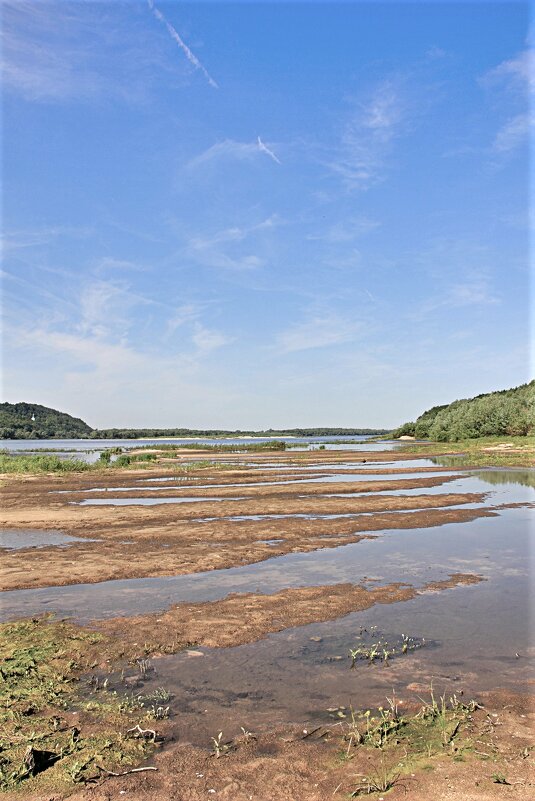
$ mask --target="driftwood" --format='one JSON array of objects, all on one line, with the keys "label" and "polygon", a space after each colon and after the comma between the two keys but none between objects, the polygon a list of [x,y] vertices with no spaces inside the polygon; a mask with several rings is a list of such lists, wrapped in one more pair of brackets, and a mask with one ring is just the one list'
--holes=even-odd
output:
[{"label": "driftwood", "polygon": [[99,765],[95,765],[99,770],[105,773],[110,776],[120,777],[135,773],[149,771],[157,771],[158,768],[150,766],[137,768],[133,768],[123,772],[117,772],[111,771]]}]

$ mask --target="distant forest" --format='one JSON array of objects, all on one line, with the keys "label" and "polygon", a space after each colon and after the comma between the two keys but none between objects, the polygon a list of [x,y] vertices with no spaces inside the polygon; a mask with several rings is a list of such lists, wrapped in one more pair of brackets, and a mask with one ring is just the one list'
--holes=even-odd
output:
[{"label": "distant forest", "polygon": [[126,429],[115,428],[103,430],[96,430],[90,435],[95,438],[113,439],[148,438],[201,437],[205,438],[216,437],[272,437],[289,436],[296,437],[331,436],[379,435],[389,433],[386,429],[329,428],[268,429],[259,431],[247,430],[234,430],[234,431],[214,429]]},{"label": "distant forest", "polygon": [[116,428],[100,430],[92,428],[82,420],[51,408],[35,404],[21,402],[16,404],[0,403],[0,439],[67,439],[72,438],[95,439],[126,439],[155,438],[232,437],[255,436],[267,437],[288,436],[302,437],[313,436],[333,436],[376,435],[388,433],[385,429],[331,428],[302,428],[278,430],[270,429],[264,431],[208,429],[203,430],[182,428],[164,429],[145,428],[141,429]]},{"label": "distant forest", "polygon": [[413,422],[406,423],[392,433],[393,438],[408,435],[421,439],[443,442],[463,440],[495,435],[522,436],[532,433],[535,429],[535,381],[510,389],[484,394],[468,399],[458,400],[446,405],[436,406],[426,411]]}]

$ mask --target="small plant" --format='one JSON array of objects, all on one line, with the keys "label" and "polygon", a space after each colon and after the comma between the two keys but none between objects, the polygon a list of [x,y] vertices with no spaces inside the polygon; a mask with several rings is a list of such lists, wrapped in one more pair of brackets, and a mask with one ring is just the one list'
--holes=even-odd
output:
[{"label": "small plant", "polygon": [[77,760],[64,768],[70,780],[74,783],[84,783],[88,778],[84,775],[84,771],[93,760],[93,756],[83,760]]},{"label": "small plant", "polygon": [[[349,649],[349,655],[351,658],[351,668],[354,668],[358,660],[368,661],[372,665],[376,660],[381,662],[385,665],[388,665],[391,658],[406,654],[422,647],[425,645],[425,638],[419,639],[402,634],[400,642],[392,644],[385,640],[380,638],[367,644],[362,643],[355,647]],[[370,631],[372,639],[378,635],[375,627],[371,627]],[[368,633],[366,629],[362,629],[359,638],[362,638],[364,632]]]},{"label": "small plant", "polygon": [[136,661],[139,671],[141,677],[144,678],[149,673],[154,670],[151,663],[149,659],[142,658],[138,658]]},{"label": "small plant", "polygon": [[351,718],[347,725],[347,730],[344,738],[348,743],[347,756],[352,746],[363,744],[382,749],[392,736],[400,731],[408,723],[399,713],[397,700],[394,694],[391,699],[387,699],[389,707],[379,707],[377,716],[372,715],[371,710],[366,710],[360,717],[364,725],[359,725],[358,718],[351,706],[350,710]]},{"label": "small plant", "polygon": [[246,742],[257,739],[256,735],[242,726],[240,728],[242,732],[244,738]]},{"label": "small plant", "polygon": [[370,774],[362,776],[358,787],[351,793],[350,797],[353,798],[363,795],[367,795],[377,792],[386,792],[392,788],[400,779],[400,772],[386,767],[384,763],[384,758],[382,758],[380,765],[373,770]]},{"label": "small plant", "polygon": [[494,783],[504,785],[509,785],[511,784],[503,774],[499,773],[493,773],[491,777]]},{"label": "small plant", "polygon": [[232,741],[222,742],[223,734],[221,730],[216,737],[212,737],[211,740],[213,745],[212,748],[212,753],[216,758],[220,758],[222,756],[228,755],[231,750],[233,750],[233,745]]},{"label": "small plant", "polygon": [[171,694],[163,687],[159,687],[150,693],[142,695],[138,695],[137,697],[140,702],[168,703],[171,699]]},{"label": "small plant", "polygon": [[169,713],[170,707],[156,706],[158,705],[154,704],[148,709],[146,717],[149,719],[159,720],[163,720],[169,718]]}]

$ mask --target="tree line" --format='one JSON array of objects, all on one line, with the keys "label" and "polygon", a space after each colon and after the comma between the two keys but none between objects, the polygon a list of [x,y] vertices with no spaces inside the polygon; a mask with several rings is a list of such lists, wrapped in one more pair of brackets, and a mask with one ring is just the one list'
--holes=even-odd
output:
[{"label": "tree line", "polygon": [[393,432],[393,437],[408,436],[442,442],[455,441],[496,435],[523,436],[530,434],[535,430],[535,381],[510,389],[479,395],[473,398],[458,400],[446,405],[436,406],[426,411],[413,422],[406,423]]}]

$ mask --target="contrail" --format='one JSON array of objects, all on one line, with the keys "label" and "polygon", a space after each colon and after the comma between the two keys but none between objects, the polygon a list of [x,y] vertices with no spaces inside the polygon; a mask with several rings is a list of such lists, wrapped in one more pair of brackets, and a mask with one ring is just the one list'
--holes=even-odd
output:
[{"label": "contrail", "polygon": [[199,60],[182,39],[176,30],[167,20],[161,12],[154,6],[154,0],[147,0],[148,6],[153,14],[159,21],[165,25],[170,35],[183,51],[190,62],[194,67],[202,72],[210,85],[214,88],[219,88],[217,83],[210,75],[206,69]]},{"label": "contrail", "polygon": [[281,163],[280,161],[273,151],[268,148],[261,140],[260,136],[257,137],[258,148],[263,152],[267,154],[273,160],[280,165]]}]

